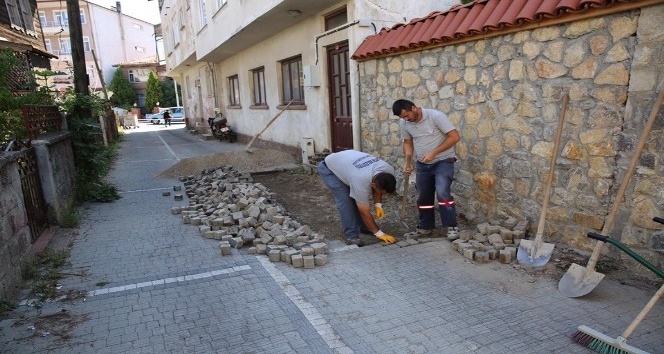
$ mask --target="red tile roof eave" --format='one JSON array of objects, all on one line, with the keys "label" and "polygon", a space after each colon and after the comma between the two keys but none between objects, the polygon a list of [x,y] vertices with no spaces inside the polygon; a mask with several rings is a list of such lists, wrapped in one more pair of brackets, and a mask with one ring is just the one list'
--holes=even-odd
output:
[{"label": "red tile roof eave", "polygon": [[521,23],[513,27],[505,27],[493,29],[485,29],[485,32],[452,39],[432,40],[427,46],[423,43],[416,48],[410,48],[406,50],[383,50],[380,54],[373,55],[376,51],[358,56],[354,55],[350,58],[358,62],[392,56],[439,47],[503,35],[520,31],[550,26],[572,22],[637,9],[664,3],[664,0],[637,0],[630,2],[618,2],[609,7],[595,8],[590,8],[585,11],[581,12],[568,13],[566,16],[553,18],[544,18],[538,21]]}]

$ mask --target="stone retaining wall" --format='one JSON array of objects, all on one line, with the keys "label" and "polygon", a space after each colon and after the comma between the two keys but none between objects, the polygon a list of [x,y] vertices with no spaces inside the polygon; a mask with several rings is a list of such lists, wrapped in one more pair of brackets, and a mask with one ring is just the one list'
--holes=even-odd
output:
[{"label": "stone retaining wall", "polygon": [[31,234],[24,203],[20,177],[18,171],[17,160],[19,153],[0,153],[0,279],[0,299],[6,299],[14,290],[13,286],[20,278],[22,260],[26,254],[31,244]]},{"label": "stone retaining wall", "polygon": [[[657,92],[664,89],[664,28],[660,23],[664,15],[664,4],[632,11],[414,52],[359,63],[360,74],[362,150],[378,155],[396,166],[404,164],[397,117],[391,114],[391,105],[397,99],[406,98],[425,108],[435,108],[447,113],[461,134],[457,150],[460,160],[453,190],[461,213],[479,223],[496,217],[528,219],[532,229],[539,218],[562,97],[567,92],[570,96],[554,185],[547,216],[546,239],[589,251],[596,243],[584,237],[588,231],[600,231],[631,157],[631,153],[652,110]],[[660,113],[615,223],[613,235],[662,268],[664,257],[656,245],[662,245],[661,226],[652,221],[653,216],[664,216],[664,113]],[[612,256],[630,259],[613,248]]]},{"label": "stone retaining wall", "polygon": [[37,156],[43,195],[46,203],[49,223],[54,224],[59,224],[70,210],[74,202],[75,195],[74,191],[76,174],[71,139],[71,133],[67,131],[63,131],[42,136],[31,142],[35,148]]}]

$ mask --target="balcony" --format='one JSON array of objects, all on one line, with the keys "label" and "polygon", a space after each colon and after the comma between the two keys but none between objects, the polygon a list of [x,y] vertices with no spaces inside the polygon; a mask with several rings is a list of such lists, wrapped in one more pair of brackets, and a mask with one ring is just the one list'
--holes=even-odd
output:
[{"label": "balcony", "polygon": [[62,33],[67,34],[69,33],[69,26],[68,21],[63,22],[49,21],[41,21],[41,26],[43,31],[45,35],[49,35]]}]

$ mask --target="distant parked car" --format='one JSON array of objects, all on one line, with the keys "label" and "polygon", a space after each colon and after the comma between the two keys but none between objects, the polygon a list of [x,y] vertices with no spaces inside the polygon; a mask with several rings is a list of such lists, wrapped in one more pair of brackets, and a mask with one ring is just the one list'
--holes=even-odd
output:
[{"label": "distant parked car", "polygon": [[158,113],[146,115],[146,119],[147,119],[153,124],[164,124],[165,122],[163,115],[164,110],[170,110],[171,114],[171,123],[184,123],[184,107],[166,107],[164,108],[160,108],[160,112]]}]

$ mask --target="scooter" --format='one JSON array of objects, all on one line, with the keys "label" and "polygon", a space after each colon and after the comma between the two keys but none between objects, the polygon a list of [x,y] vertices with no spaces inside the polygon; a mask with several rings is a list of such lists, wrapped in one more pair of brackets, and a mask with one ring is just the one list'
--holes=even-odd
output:
[{"label": "scooter", "polygon": [[208,122],[211,131],[214,136],[221,141],[227,141],[230,143],[237,141],[237,133],[234,132],[227,123],[227,119],[218,114],[216,117],[209,117]]}]

